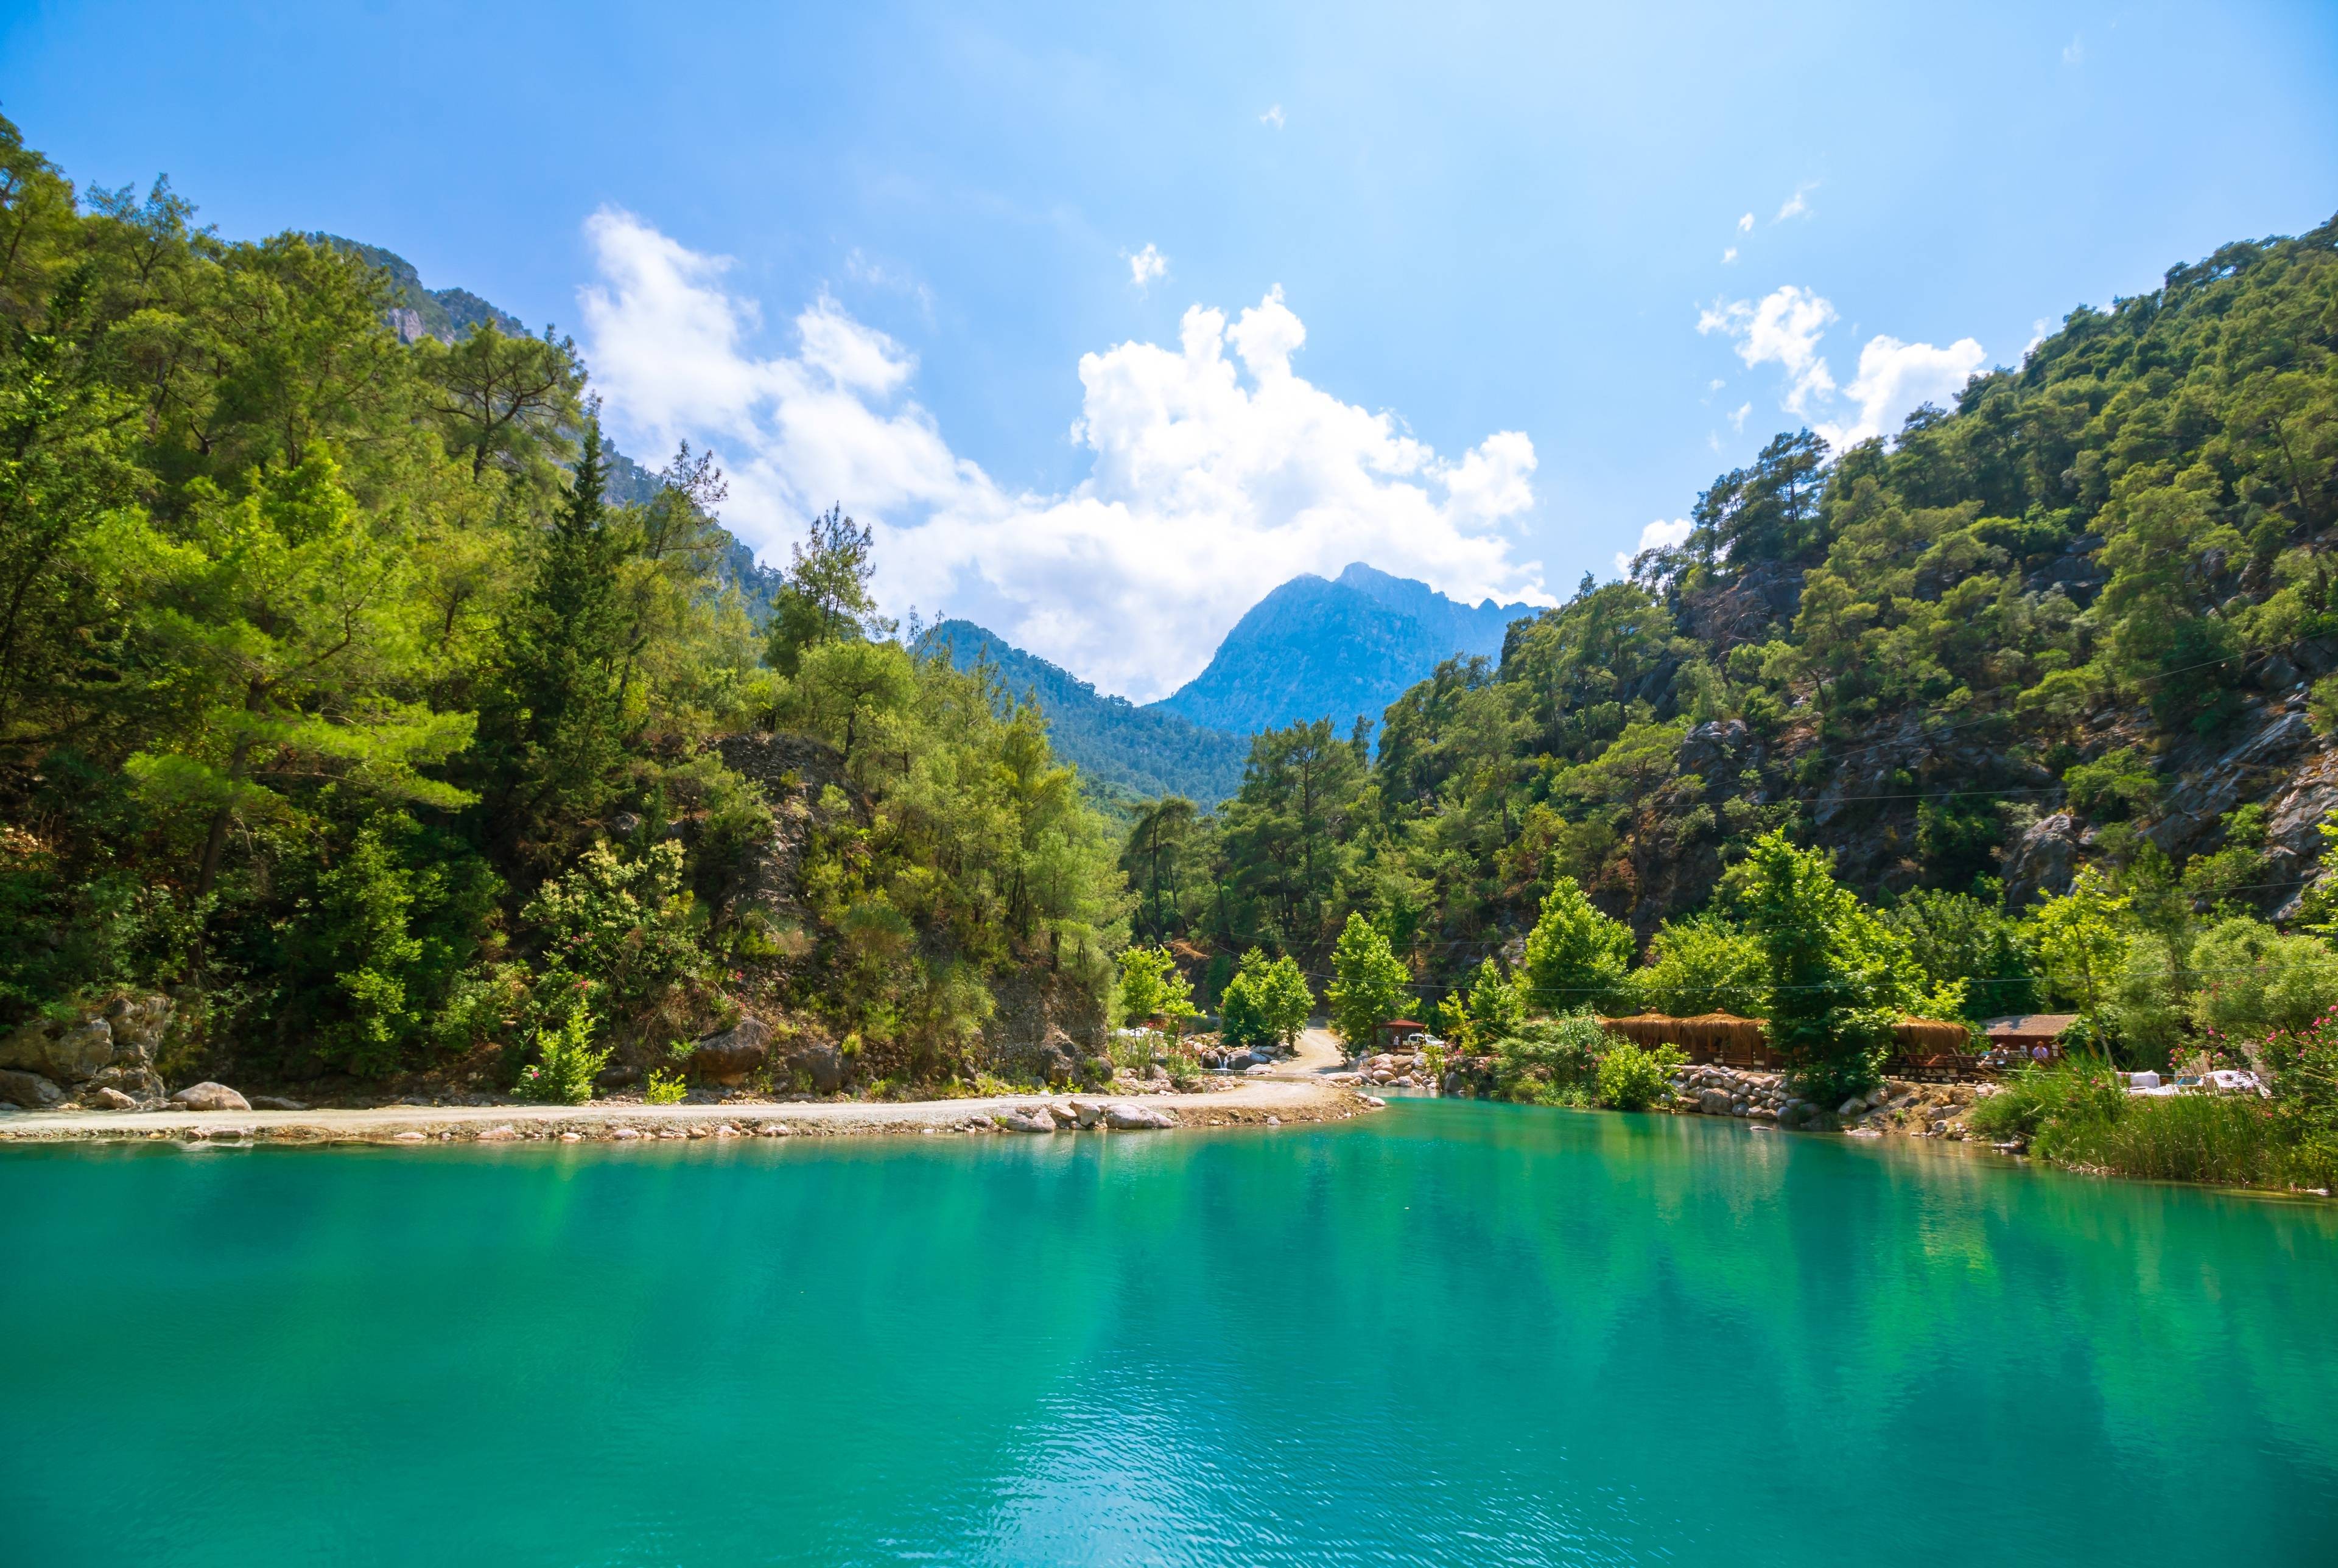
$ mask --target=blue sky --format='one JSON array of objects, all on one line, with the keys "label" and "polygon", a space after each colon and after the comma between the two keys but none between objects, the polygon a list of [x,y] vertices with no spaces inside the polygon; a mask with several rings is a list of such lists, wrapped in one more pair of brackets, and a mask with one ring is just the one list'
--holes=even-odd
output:
[{"label": "blue sky", "polygon": [[437,6],[8,5],[0,23],[0,107],[77,180],[113,184],[164,172],[231,238],[322,227],[402,251],[433,285],[460,284],[584,342],[621,441],[648,461],[682,436],[716,446],[735,479],[726,519],[769,554],[829,499],[880,524],[884,587],[895,608],[964,613],[1113,689],[1153,698],[1193,674],[1241,610],[1283,577],[1363,558],[1465,595],[1564,596],[1585,570],[1601,573],[1778,428],[1883,429],[1974,365],[2009,363],[2073,305],[2137,292],[2227,239],[2302,230],[2338,208],[2338,5],[1424,6]]}]

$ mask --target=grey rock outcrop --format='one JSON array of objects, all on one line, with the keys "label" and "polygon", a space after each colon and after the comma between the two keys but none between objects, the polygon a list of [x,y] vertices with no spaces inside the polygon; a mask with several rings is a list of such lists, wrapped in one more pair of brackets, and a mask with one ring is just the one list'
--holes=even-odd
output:
[{"label": "grey rock outcrop", "polygon": [[2036,897],[2058,896],[2068,889],[2074,877],[2078,843],[2074,819],[2068,812],[2057,812],[2031,825],[2018,840],[2006,862],[2005,876],[2005,907],[2018,912]]},{"label": "grey rock outcrop", "polygon": [[36,1021],[19,1029],[0,1043],[0,1065],[36,1073],[56,1082],[82,1083],[113,1063],[115,1048],[111,1028],[102,1017],[84,1017],[68,1022]]},{"label": "grey rock outcrop", "polygon": [[80,1085],[94,1082],[119,1088],[159,1093],[160,1083],[152,1079],[154,1055],[171,1023],[175,1004],[167,995],[120,996],[99,1007],[64,1020],[35,1020],[0,1038],[0,1067],[36,1073],[60,1085]]},{"label": "grey rock outcrop", "polygon": [[17,1069],[0,1069],[0,1102],[29,1110],[45,1109],[62,1102],[65,1097],[64,1092],[47,1076],[36,1073]]}]

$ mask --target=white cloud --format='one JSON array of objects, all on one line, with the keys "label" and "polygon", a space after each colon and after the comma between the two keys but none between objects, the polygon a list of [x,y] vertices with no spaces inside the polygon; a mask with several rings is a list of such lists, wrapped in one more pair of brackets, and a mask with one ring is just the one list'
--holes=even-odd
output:
[{"label": "white cloud", "polygon": [[1132,284],[1142,293],[1147,290],[1151,283],[1165,278],[1168,270],[1168,260],[1159,252],[1155,245],[1148,242],[1140,252],[1123,252],[1123,258],[1129,262]]},{"label": "white cloud", "polygon": [[1742,233],[1750,233],[1754,227],[1755,220],[1754,212],[1746,211],[1736,223],[1737,230]]},{"label": "white cloud", "polygon": [[1806,198],[1810,192],[1817,188],[1816,181],[1800,184],[1781,207],[1772,220],[1773,223],[1782,222],[1791,218],[1807,216],[1810,211]]},{"label": "white cloud", "polygon": [[1658,518],[1644,525],[1637,544],[1633,552],[1619,552],[1613,557],[1619,575],[1628,575],[1633,559],[1637,554],[1655,548],[1672,548],[1685,543],[1692,530],[1691,520],[1685,518],[1667,520]]},{"label": "white cloud", "polygon": [[1943,348],[1924,343],[1906,343],[1881,334],[1870,340],[1861,352],[1858,373],[1844,390],[1859,406],[1858,419],[1847,426],[1820,423],[1812,427],[1837,450],[1894,429],[1904,416],[1927,401],[1945,405],[1986,362],[1986,355],[1977,340],[1968,336]]},{"label": "white cloud", "polygon": [[2066,65],[2076,66],[2084,62],[2085,51],[2082,36],[2076,34],[2061,52],[2061,59]]},{"label": "white cloud", "polygon": [[1785,284],[1757,302],[1717,302],[1701,311],[1697,329],[1702,334],[1723,332],[1735,340],[1738,356],[1749,368],[1776,362],[1787,371],[1789,385],[1784,407],[1799,415],[1807,413],[1812,401],[1832,396],[1836,384],[1817,347],[1825,328],[1838,318],[1831,303],[1811,291]]},{"label": "white cloud", "polygon": [[768,356],[754,345],[761,313],[726,288],[726,260],[689,251],[631,214],[605,210],[586,224],[601,279],[580,293],[591,365],[621,445],[655,454],[685,436],[714,450],[732,481],[725,522],[769,559],[798,534],[807,515],[834,501],[878,532],[878,591],[889,608],[966,614],[1017,644],[1138,701],[1162,696],[1198,672],[1224,631],[1269,588],[1301,573],[1331,573],[1354,559],[1427,581],[1459,597],[1548,600],[1537,563],[1512,559],[1512,531],[1533,505],[1534,445],[1521,432],[1497,432],[1453,459],[1412,438],[1393,416],[1348,405],[1292,369],[1307,331],[1277,289],[1235,316],[1197,305],[1185,311],[1175,345],[1128,342],[1080,358],[1083,407],[1073,436],[1093,454],[1089,476],[1062,495],[1014,492],[953,452],[933,417],[910,397],[916,358],[823,295],[794,317],[791,348]]},{"label": "white cloud", "polygon": [[1285,114],[1281,105],[1277,103],[1270,106],[1268,110],[1259,116],[1260,122],[1277,131],[1283,130],[1285,123]]},{"label": "white cloud", "polygon": [[[1837,384],[1821,348],[1824,331],[1839,318],[1832,303],[1813,291],[1786,284],[1758,301],[1718,301],[1701,309],[1696,329],[1703,334],[1722,333],[1734,340],[1736,354],[1748,367],[1778,364],[1787,378],[1780,407],[1806,422],[1836,450],[1891,430],[1907,413],[1926,401],[1945,403],[1985,364],[1986,356],[1979,342],[1969,336],[1943,348],[1877,335],[1861,351],[1857,375],[1841,392],[1858,406],[1855,416],[1847,419],[1824,416],[1837,399]],[[1733,427],[1742,430],[1752,407],[1750,402],[1730,416]]]},{"label": "white cloud", "polygon": [[1725,249],[1722,257],[1722,262],[1725,265],[1733,264],[1737,260],[1739,254],[1738,249],[1733,246]]}]

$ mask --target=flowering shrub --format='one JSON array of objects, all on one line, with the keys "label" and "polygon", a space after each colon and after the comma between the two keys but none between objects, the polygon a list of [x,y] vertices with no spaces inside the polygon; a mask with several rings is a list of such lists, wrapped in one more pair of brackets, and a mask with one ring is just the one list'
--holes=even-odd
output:
[{"label": "flowering shrub", "polygon": [[523,1068],[514,1089],[520,1098],[538,1103],[583,1104],[590,1100],[594,1080],[613,1054],[608,1049],[594,1050],[591,1044],[594,1023],[590,1011],[579,1004],[559,1030],[538,1030],[535,1040],[540,1060]]},{"label": "flowering shrub", "polygon": [[545,933],[547,991],[589,977],[612,1004],[624,1009],[655,998],[674,982],[700,974],[706,959],[696,939],[701,918],[693,896],[683,887],[683,852],[680,844],[669,841],[650,845],[637,859],[624,859],[605,843],[595,843],[566,876],[546,882],[523,916]]}]

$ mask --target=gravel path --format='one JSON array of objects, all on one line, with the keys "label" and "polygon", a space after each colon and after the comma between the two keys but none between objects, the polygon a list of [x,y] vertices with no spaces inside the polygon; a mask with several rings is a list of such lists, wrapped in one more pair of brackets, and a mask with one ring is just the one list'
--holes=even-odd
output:
[{"label": "gravel path", "polygon": [[[299,1144],[624,1140],[674,1137],[916,1135],[992,1130],[993,1115],[1076,1100],[1118,1103],[1123,1096],[1066,1093],[896,1102],[855,1101],[653,1105],[604,1101],[582,1106],[389,1106],[371,1109],[221,1112],[44,1112],[0,1116],[0,1142],[181,1140]],[[1285,1075],[1243,1078],[1223,1092],[1130,1095],[1126,1102],[1173,1112],[1182,1129],[1342,1120],[1375,1108],[1369,1098],[1344,1087],[1288,1071]],[[1321,1062],[1321,1048],[1310,1056],[1303,1042],[1299,1063]]]}]

